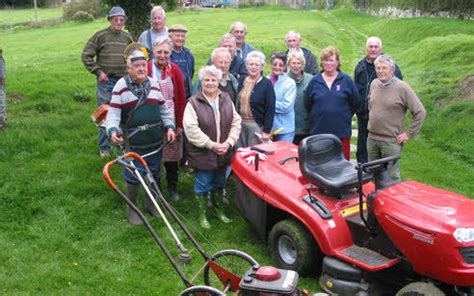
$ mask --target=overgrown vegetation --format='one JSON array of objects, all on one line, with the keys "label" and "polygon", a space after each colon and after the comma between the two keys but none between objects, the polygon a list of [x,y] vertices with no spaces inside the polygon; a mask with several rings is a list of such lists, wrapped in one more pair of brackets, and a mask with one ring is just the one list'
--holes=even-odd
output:
[{"label": "overgrown vegetation", "polygon": [[64,19],[67,20],[77,20],[75,21],[87,20],[91,18],[96,19],[104,16],[104,12],[101,0],[84,0],[78,1],[71,2],[63,6]]},{"label": "overgrown vegetation", "polygon": [[[126,222],[124,206],[102,180],[101,171],[105,162],[98,158],[96,129],[88,119],[95,106],[95,79],[81,64],[80,55],[86,41],[94,32],[109,25],[105,20],[86,23],[66,23],[36,30],[20,29],[2,32],[1,41],[6,61],[9,123],[8,129],[0,134],[0,294],[141,294],[176,295],[184,286],[143,227],[132,227]],[[212,50],[231,22],[241,20],[249,26],[248,41],[269,56],[271,52],[284,49],[284,36],[289,29],[301,31],[304,46],[319,55],[320,50],[331,43],[341,48],[342,70],[352,74],[355,65],[362,56],[366,38],[371,35],[383,36],[385,53],[394,56],[403,71],[406,81],[414,88],[428,109],[428,116],[421,134],[406,145],[402,161],[402,178],[417,180],[474,197],[474,165],[472,152],[474,147],[474,102],[459,98],[459,83],[465,76],[474,74],[474,28],[468,21],[425,18],[392,20],[359,15],[348,9],[313,13],[290,10],[274,7],[241,9],[218,9],[167,14],[169,25],[180,23],[190,28],[187,45],[194,53],[198,68],[206,63]],[[234,222],[229,226],[212,219],[212,231],[200,230],[192,192],[193,177],[182,172],[179,187],[184,198],[173,205],[209,253],[226,248],[238,248],[252,255],[262,264],[273,264],[266,246],[256,239],[248,225],[230,208]],[[160,234],[171,247],[170,236],[160,220],[152,219]],[[202,261],[193,249],[194,263],[184,269],[189,274],[195,273]],[[304,278],[300,285],[316,292],[318,288],[315,278]],[[28,54],[19,54],[30,48],[32,40],[40,40]],[[115,180],[120,184],[120,172],[114,171]],[[270,72],[268,64],[263,72]]]}]

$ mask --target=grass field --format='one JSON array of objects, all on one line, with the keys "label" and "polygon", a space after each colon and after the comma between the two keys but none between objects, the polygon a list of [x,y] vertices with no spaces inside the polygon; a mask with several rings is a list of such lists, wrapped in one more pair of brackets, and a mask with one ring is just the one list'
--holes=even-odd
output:
[{"label": "grass field", "polygon": [[[0,26],[7,25],[13,25],[26,22],[35,21],[35,13],[33,9],[0,9]],[[37,15],[38,21],[44,21],[50,19],[62,17],[63,13],[62,8],[50,8],[46,9],[38,8]]]},{"label": "grass field", "polygon": [[[80,57],[84,44],[93,33],[107,25],[104,20],[85,24],[68,23],[39,29],[18,28],[2,32],[0,39],[7,65],[7,80],[9,128],[0,134],[0,263],[0,294],[144,294],[175,295],[185,287],[143,228],[131,227],[125,220],[124,206],[102,180],[101,170],[106,161],[99,160],[96,150],[96,129],[88,119],[95,106],[95,79],[83,67]],[[221,36],[233,21],[240,20],[249,25],[248,41],[268,55],[275,50],[284,50],[284,34],[293,28],[301,32],[304,46],[317,53],[327,45],[334,44],[342,50],[342,70],[351,74],[357,62],[364,54],[365,39],[371,35],[382,35],[385,52],[395,57],[405,76],[427,107],[428,115],[423,131],[405,147],[402,164],[402,177],[417,180],[474,197],[474,102],[459,98],[459,83],[465,76],[474,74],[474,27],[471,21],[450,20],[426,18],[389,20],[360,15],[348,10],[336,10],[332,12],[309,12],[269,7],[245,9],[218,9],[167,14],[168,24],[181,23],[189,27],[188,44],[196,57],[197,69],[204,64]],[[262,264],[273,264],[268,250],[233,209],[229,209],[234,222],[230,227],[211,219],[212,230],[204,231],[199,228],[192,192],[192,177],[183,173],[179,183],[183,199],[174,205],[209,254],[228,247],[240,249],[252,255]],[[315,278],[304,278],[300,285],[314,291],[319,289]],[[197,251],[193,250],[194,264],[184,269],[190,275],[201,265]],[[168,238],[167,232],[159,221],[153,220],[160,234]],[[4,11],[0,9],[0,20],[4,21]]]}]

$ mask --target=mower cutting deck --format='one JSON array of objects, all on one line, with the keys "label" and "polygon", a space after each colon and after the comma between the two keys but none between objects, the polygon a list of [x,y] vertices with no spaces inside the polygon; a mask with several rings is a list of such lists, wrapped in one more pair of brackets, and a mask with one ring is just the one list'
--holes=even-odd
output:
[{"label": "mower cutting deck", "polygon": [[264,161],[256,151],[254,163],[248,162],[249,153],[236,154],[231,167],[236,177],[237,206],[241,214],[263,240],[267,241],[279,266],[286,269],[295,270],[301,274],[320,274],[320,284],[328,293],[342,295],[454,295],[474,295],[474,201],[464,196],[412,181],[393,182],[388,176],[387,168],[400,157],[392,157],[357,166],[343,159],[339,138],[330,135],[317,135],[305,139],[299,147],[285,142],[279,142],[257,145],[254,149],[264,153]]}]

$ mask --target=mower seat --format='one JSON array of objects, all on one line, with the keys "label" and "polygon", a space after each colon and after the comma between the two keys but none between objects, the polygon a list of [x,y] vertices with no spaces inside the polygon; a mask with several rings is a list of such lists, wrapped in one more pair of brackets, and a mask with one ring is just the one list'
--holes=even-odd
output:
[{"label": "mower seat", "polygon": [[[303,175],[308,181],[331,194],[338,194],[358,186],[358,180],[356,166],[352,163],[344,158],[342,151],[342,145],[339,138],[331,134],[320,134],[308,137],[301,141],[298,151],[299,155],[299,163],[300,169]],[[363,173],[363,183],[367,182],[372,178],[372,174]]]}]

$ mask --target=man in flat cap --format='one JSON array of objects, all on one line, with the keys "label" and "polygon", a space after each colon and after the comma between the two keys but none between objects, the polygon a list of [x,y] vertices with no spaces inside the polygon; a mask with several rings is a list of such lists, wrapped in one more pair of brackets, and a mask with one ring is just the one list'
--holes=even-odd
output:
[{"label": "man in flat cap", "polygon": [[188,48],[184,47],[186,40],[188,30],[184,25],[176,24],[168,29],[170,40],[172,41],[173,47],[171,55],[171,60],[178,65],[182,72],[184,77],[186,96],[188,99],[192,94],[192,81],[195,70],[195,60],[193,55]]},{"label": "man in flat cap", "polygon": [[[127,73],[126,68],[126,63],[123,54],[126,47],[134,41],[128,32],[123,31],[126,19],[125,11],[120,7],[112,7],[108,14],[107,18],[110,23],[108,28],[98,31],[89,39],[84,48],[82,55],[82,61],[87,70],[97,76],[96,97],[96,102],[97,106],[110,103],[113,88],[119,79]],[[99,127],[99,134],[98,138],[99,146],[99,153],[102,158],[110,156],[109,148],[110,150],[109,139],[103,127]]]}]

